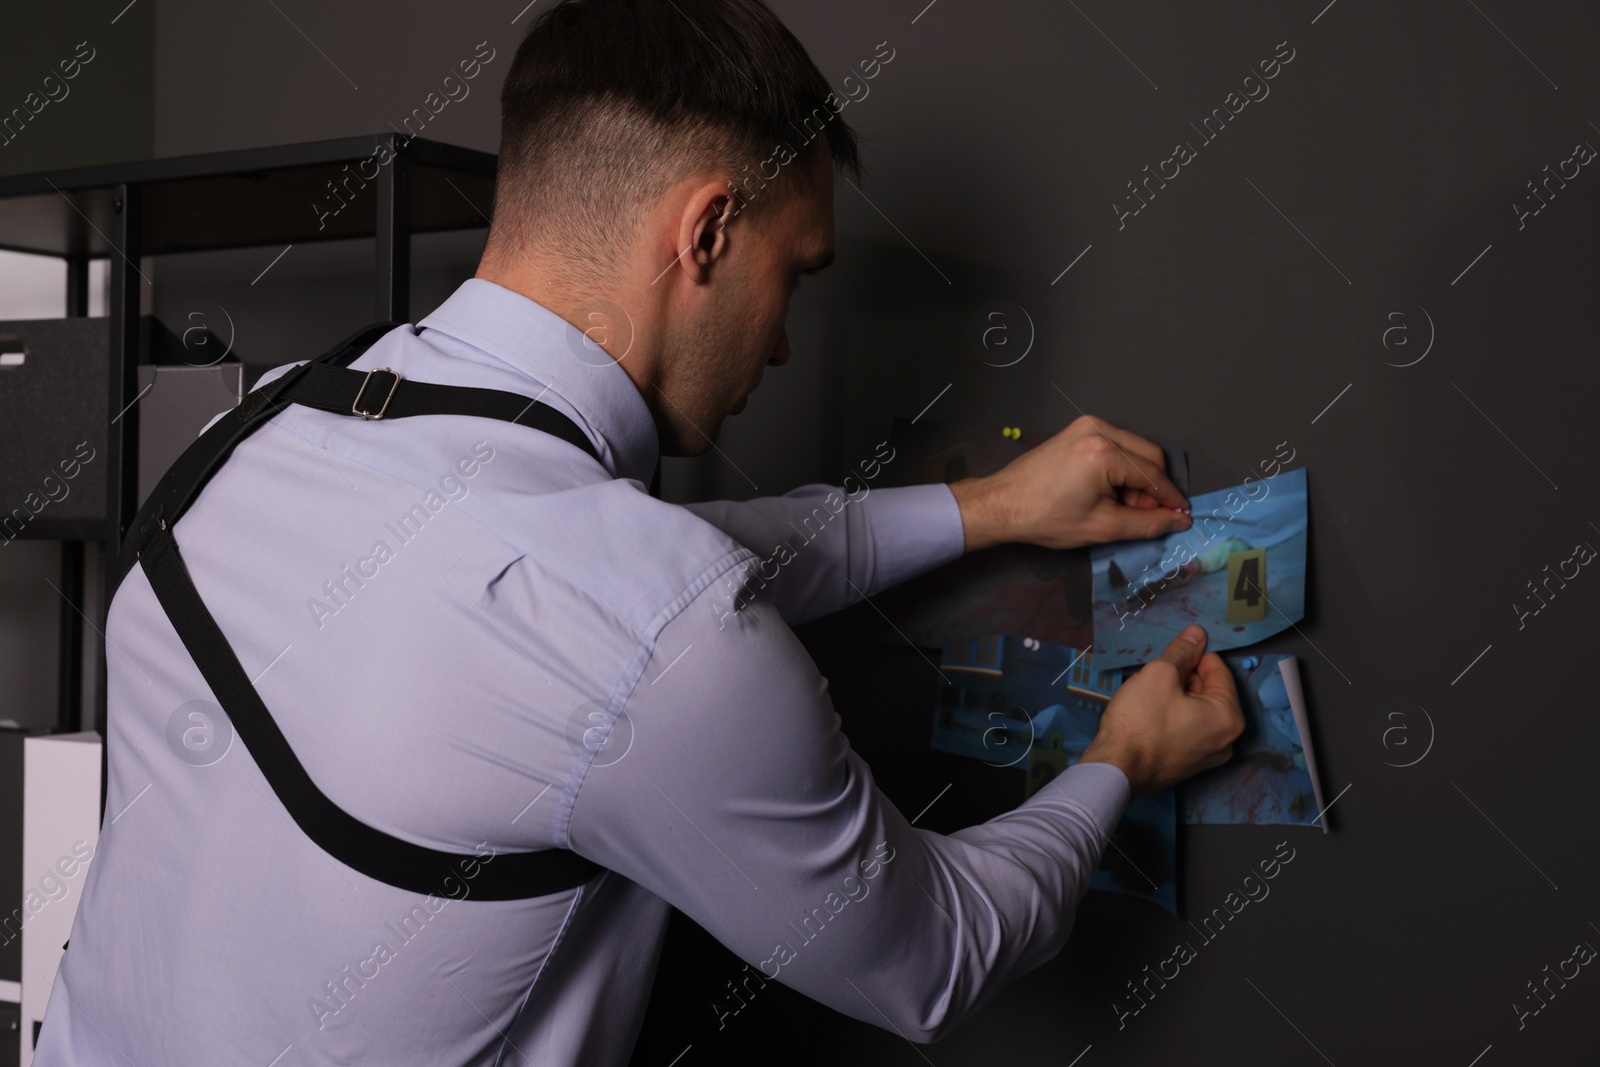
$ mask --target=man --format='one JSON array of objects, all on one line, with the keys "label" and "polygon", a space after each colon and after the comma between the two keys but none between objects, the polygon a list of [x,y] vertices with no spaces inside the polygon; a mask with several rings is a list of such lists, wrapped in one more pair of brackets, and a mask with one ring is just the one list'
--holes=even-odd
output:
[{"label": "man", "polygon": [[548,432],[465,415],[368,420],[290,405],[238,448],[172,530],[195,586],[310,779],[345,813],[402,841],[502,864],[514,853],[568,849],[604,868],[581,886],[527,899],[474,898],[474,869],[424,894],[371,878],[320,849],[289,816],[152,593],[150,557],[130,571],[109,612],[109,814],[43,1028],[35,1064],[624,1064],[639,1030],[670,906],[680,908],[762,972],[838,1010],[925,1043],[948,1033],[1012,979],[1055,955],[1126,800],[1224,761],[1243,723],[1228,674],[1195,627],[1120,690],[1084,760],[1008,815],[945,837],[916,829],[881,794],[843,736],[822,679],[786,624],[828,613],[965,552],[1010,540],[1060,547],[1169,532],[1187,521],[1153,443],[1085,417],[992,477],[857,496],[774,574],[754,567],[827,499],[831,486],[807,486],[784,497],[677,508],[645,492],[659,454],[700,455],[771,367],[789,359],[784,317],[797,279],[833,258],[832,164],[854,165],[854,135],[830,109],[811,142],[761,185],[742,179],[802,117],[830,107],[828,85],[799,44],[758,0],[585,0],[549,8],[522,44],[504,88],[503,145],[493,227],[479,272],[418,326],[390,331],[351,366],[416,381],[505,390],[571,417],[598,458]]}]

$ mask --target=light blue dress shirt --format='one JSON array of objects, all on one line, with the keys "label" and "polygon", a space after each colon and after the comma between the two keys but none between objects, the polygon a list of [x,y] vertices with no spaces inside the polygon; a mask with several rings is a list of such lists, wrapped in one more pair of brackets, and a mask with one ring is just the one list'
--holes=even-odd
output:
[{"label": "light blue dress shirt", "polygon": [[925,1043],[951,1031],[1006,983],[1057,954],[1129,793],[1126,777],[1111,764],[1078,764],[1011,813],[947,836],[915,828],[880,792],[843,735],[825,681],[788,626],[838,609],[961,554],[962,518],[948,487],[806,486],[783,497],[679,507],[646,493],[659,448],[650,412],[627,375],[548,309],[488,281],[469,280],[419,326],[386,334],[354,366],[391,367],[407,378],[515,391],[556,407],[579,423],[604,460],[531,428],[453,415],[370,422],[292,406],[243,444],[173,529],[196,585],[314,782],[355,817],[407,841],[463,854],[568,847],[607,869],[584,887],[533,900],[476,901],[467,876],[427,897],[376,882],[334,861],[298,830],[223,717],[136,567],[108,614],[109,790],[105,824],[41,1034],[37,1066],[227,1064],[622,1065],[643,1019],[671,905],[708,929],[756,970],[844,1013]]}]

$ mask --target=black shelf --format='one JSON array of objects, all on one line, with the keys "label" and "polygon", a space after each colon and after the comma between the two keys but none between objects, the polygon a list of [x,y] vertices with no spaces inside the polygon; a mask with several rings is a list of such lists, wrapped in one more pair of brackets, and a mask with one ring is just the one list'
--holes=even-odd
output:
[{"label": "black shelf", "polygon": [[[267,148],[241,150],[0,178],[0,249],[62,257],[109,258],[118,185],[138,186],[143,202],[138,238],[141,254],[152,255],[379,236],[379,202],[384,186],[393,180],[396,161],[408,180],[407,211],[410,232],[433,232],[483,227],[492,200],[495,155],[421,139],[407,141],[393,133]],[[394,154],[401,143],[405,145],[392,162],[378,165],[379,152]],[[349,204],[342,209],[327,185],[332,181]],[[329,214],[319,217],[318,202]]]},{"label": "black shelf", "polygon": [[[88,315],[87,262],[100,257],[109,260],[110,410],[126,412],[112,425],[106,451],[106,521],[38,519],[29,531],[31,537],[60,539],[64,546],[59,586],[72,608],[61,611],[61,661],[57,730],[79,730],[85,541],[102,543],[105,587],[96,628],[103,633],[105,608],[115,591],[115,563],[136,508],[138,425],[137,382],[141,256],[364,238],[375,238],[372,321],[408,321],[411,234],[487,227],[497,158],[489,153],[390,132],[375,135],[142,161],[0,178],[0,249],[58,257],[68,262],[67,316]],[[104,648],[95,663],[101,680],[94,727],[105,736]]]}]

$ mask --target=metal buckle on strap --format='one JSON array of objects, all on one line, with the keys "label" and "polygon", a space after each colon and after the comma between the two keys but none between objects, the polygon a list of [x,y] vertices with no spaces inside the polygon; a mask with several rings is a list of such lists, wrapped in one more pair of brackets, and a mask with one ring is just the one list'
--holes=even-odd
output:
[{"label": "metal buckle on strap", "polygon": [[[351,414],[360,416],[363,420],[374,420],[382,418],[397,389],[401,376],[387,368],[377,368],[367,372],[365,377],[352,406]],[[382,405],[377,412],[371,412],[362,408],[362,398],[372,376],[379,373],[391,375],[394,380]]]}]

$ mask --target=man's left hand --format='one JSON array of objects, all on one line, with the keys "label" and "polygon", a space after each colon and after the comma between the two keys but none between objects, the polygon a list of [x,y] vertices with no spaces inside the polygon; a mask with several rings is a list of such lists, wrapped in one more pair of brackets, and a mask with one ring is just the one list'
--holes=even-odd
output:
[{"label": "man's left hand", "polygon": [[1066,550],[1094,543],[1159,536],[1189,527],[1188,502],[1165,475],[1163,450],[1153,442],[1086,414],[1045,442],[1024,453],[993,475],[959,480],[949,485],[961,510],[967,552],[1006,542],[1030,543]]}]

